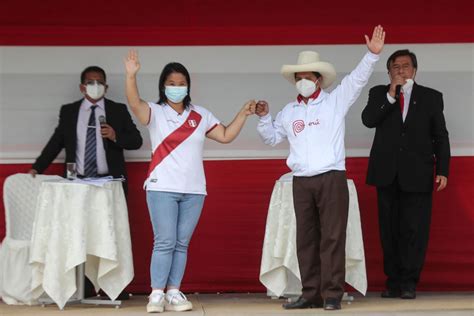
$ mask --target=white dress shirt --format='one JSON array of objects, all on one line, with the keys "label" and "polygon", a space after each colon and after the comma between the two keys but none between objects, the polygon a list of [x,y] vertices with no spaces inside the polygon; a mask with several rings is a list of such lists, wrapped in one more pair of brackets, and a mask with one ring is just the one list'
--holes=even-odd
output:
[{"label": "white dress shirt", "polygon": [[97,170],[98,174],[107,174],[109,173],[103,139],[101,135],[100,129],[99,116],[103,115],[105,118],[105,111],[104,98],[93,104],[88,99],[84,98],[79,110],[76,130],[77,134],[76,151],[76,165],[77,173],[84,176],[84,162],[86,139],[89,119],[91,112],[91,105],[98,105],[95,110],[96,128],[96,144]]},{"label": "white dress shirt", "polygon": [[[411,95],[413,87],[413,85],[411,85],[407,87],[403,85],[401,90],[403,93],[404,104],[402,116],[403,122],[405,121],[407,115],[410,102]],[[387,97],[388,101],[392,104],[396,102],[396,99],[394,98],[387,92]]]},{"label": "white dress shirt", "polygon": [[290,145],[290,153],[286,163],[296,176],[312,176],[333,170],[345,170],[345,150],[344,146],[345,124],[345,116],[351,106],[357,99],[373,71],[375,64],[379,59],[378,55],[368,52],[354,70],[342,80],[341,84],[330,93],[322,91],[316,99],[310,99],[306,105],[303,101],[293,101],[286,105],[278,114],[274,122],[269,114],[260,118],[257,129],[265,144],[274,146],[287,138]]}]

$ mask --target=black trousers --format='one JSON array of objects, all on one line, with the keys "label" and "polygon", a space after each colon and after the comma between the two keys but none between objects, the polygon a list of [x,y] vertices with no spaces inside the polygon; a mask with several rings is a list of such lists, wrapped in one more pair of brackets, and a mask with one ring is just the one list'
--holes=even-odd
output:
[{"label": "black trousers", "polygon": [[428,243],[432,204],[432,192],[407,192],[400,189],[397,179],[392,184],[386,187],[377,187],[379,223],[380,235],[384,259],[384,271],[387,278],[386,287],[390,289],[415,290],[424,264],[425,256]]}]

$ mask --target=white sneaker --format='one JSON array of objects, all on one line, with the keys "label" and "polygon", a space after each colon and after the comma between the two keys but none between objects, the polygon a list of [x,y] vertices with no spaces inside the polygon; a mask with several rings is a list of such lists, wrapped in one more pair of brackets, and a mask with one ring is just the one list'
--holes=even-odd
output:
[{"label": "white sneaker", "polygon": [[186,296],[180,291],[178,289],[177,291],[167,292],[166,297],[165,310],[170,311],[185,311],[192,310],[193,307],[191,302],[187,300]]},{"label": "white sneaker", "polygon": [[149,297],[149,301],[147,305],[147,312],[150,313],[160,313],[164,311],[165,299],[165,294],[162,292],[155,292],[155,291],[151,293]]}]

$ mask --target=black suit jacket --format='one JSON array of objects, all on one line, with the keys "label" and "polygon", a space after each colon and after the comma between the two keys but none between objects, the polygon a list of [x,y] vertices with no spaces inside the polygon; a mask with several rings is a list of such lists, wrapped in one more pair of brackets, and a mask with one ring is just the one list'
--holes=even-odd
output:
[{"label": "black suit jacket", "polygon": [[403,123],[399,102],[392,104],[387,99],[388,86],[376,86],[370,90],[368,103],[362,113],[362,120],[364,125],[370,128],[377,128],[370,154],[367,180],[368,184],[378,186],[386,186],[392,183],[396,176],[402,190],[410,192],[430,192],[433,188],[433,165],[436,165],[436,174],[448,177],[449,172],[450,148],[448,134],[443,113],[443,99],[441,93],[433,89],[421,86],[414,83],[407,115]]},{"label": "black suit jacket", "polygon": [[[107,123],[115,130],[116,136],[116,143],[104,138],[106,144],[105,148],[109,174],[115,177],[126,176],[125,161],[123,151],[125,149],[131,150],[140,148],[142,144],[142,138],[138,130],[133,122],[127,109],[126,105],[106,99],[104,100]],[[76,162],[76,149],[77,137],[76,132],[79,109],[83,100],[80,100],[73,103],[64,105],[60,108],[59,123],[49,141],[32,167],[40,173],[44,171],[57,156],[62,149],[65,148],[66,156],[66,162]]]}]

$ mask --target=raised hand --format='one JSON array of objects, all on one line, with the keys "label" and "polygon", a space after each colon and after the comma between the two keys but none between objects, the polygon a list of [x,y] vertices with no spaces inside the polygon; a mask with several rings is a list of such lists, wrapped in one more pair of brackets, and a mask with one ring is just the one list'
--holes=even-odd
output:
[{"label": "raised hand", "polygon": [[140,68],[140,63],[138,57],[138,53],[136,50],[132,49],[128,51],[128,55],[124,58],[124,62],[126,70],[127,75],[135,76],[138,72]]},{"label": "raised hand", "polygon": [[374,28],[374,29],[371,40],[366,34],[365,37],[366,43],[368,48],[371,52],[375,54],[379,54],[381,52],[384,45],[385,35],[385,31],[384,33],[383,28],[380,24]]},{"label": "raised hand", "polygon": [[[128,55],[124,58],[124,62],[126,70],[125,90],[128,103],[133,112],[141,124],[148,125],[151,110],[146,102],[140,98],[137,85],[137,80],[136,75],[140,68],[137,50],[131,49],[128,53]],[[105,137],[115,140],[115,135],[109,134],[113,131],[107,130]]]},{"label": "raised hand", "polygon": [[264,116],[269,113],[269,106],[267,102],[262,100],[259,100],[256,105],[256,108],[255,113],[260,117]]}]

